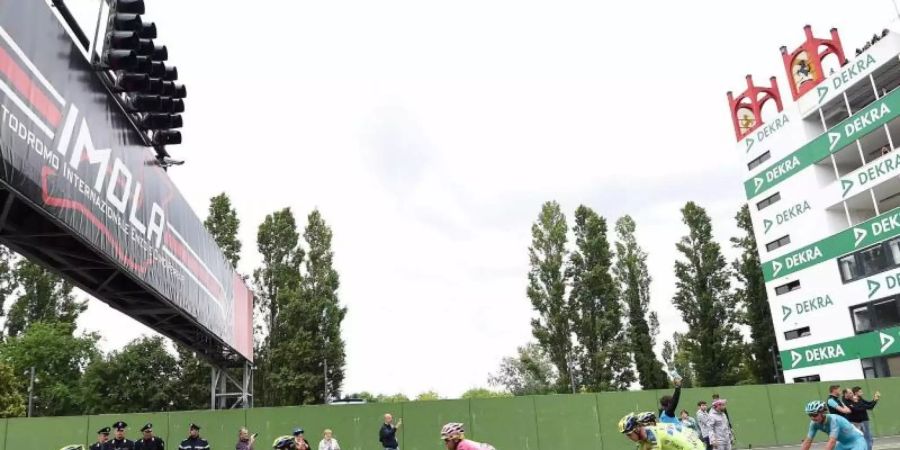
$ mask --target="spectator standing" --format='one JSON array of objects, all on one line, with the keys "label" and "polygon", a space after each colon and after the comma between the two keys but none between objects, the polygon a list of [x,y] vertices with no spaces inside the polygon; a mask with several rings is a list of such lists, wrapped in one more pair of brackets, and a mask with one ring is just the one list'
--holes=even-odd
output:
[{"label": "spectator standing", "polygon": [[253,450],[255,442],[256,434],[250,435],[249,431],[246,427],[242,427],[239,431],[239,438],[235,448],[237,450]]},{"label": "spectator standing", "polygon": [[119,421],[112,425],[115,430],[115,438],[111,442],[111,448],[115,450],[134,450],[134,441],[128,440],[125,436],[125,431],[127,427],[126,423],[122,421]]},{"label": "spectator standing", "polygon": [[863,398],[864,393],[861,387],[856,386],[851,389],[852,395],[852,401],[850,405],[851,413],[849,419],[856,427],[862,431],[867,444],[867,450],[872,450],[873,446],[873,441],[868,414],[868,410],[873,410],[880,398],[880,393],[876,391],[872,401],[868,401]]},{"label": "spectator standing", "polygon": [[705,445],[707,450],[711,449],[709,438],[709,426],[710,420],[707,403],[706,401],[702,400],[698,402],[698,409],[696,417],[700,432],[701,439]]},{"label": "spectator standing", "polygon": [[142,428],[143,438],[135,442],[134,450],[164,450],[164,444],[163,440],[153,435],[152,423],[147,423]]},{"label": "spectator standing", "polygon": [[841,390],[839,385],[831,385],[829,388],[829,395],[826,404],[829,414],[833,414],[841,416],[845,418],[849,415],[851,411],[850,408],[845,405],[841,397]]},{"label": "spectator standing", "polygon": [[683,409],[680,414],[680,421],[684,429],[692,430],[699,436],[701,433],[697,421],[692,417],[691,417],[686,409]]},{"label": "spectator standing", "polygon": [[399,446],[396,435],[402,425],[402,418],[398,421],[397,426],[393,425],[393,418],[391,414],[385,414],[384,419],[384,423],[379,432],[379,439],[384,450],[397,450]]},{"label": "spectator standing", "polygon": [[209,450],[210,448],[209,444],[206,440],[201,438],[199,433],[200,427],[192,422],[189,427],[189,437],[181,442],[178,450]]},{"label": "spectator standing", "polygon": [[713,402],[713,411],[709,414],[710,422],[709,440],[712,447],[717,450],[731,450],[732,446],[733,435],[728,418],[724,413],[726,399],[718,399]]},{"label": "spectator standing", "polygon": [[310,450],[310,446],[309,442],[305,439],[304,434],[304,429],[297,427],[293,432],[296,450]]},{"label": "spectator standing", "polygon": [[320,441],[318,449],[321,450],[340,450],[340,446],[337,440],[333,438],[333,432],[329,429],[325,429],[323,433],[323,439]]},{"label": "spectator standing", "polygon": [[[730,415],[727,409],[727,407],[723,406],[722,412],[728,417],[729,421],[729,425],[730,427],[732,422],[730,416]],[[715,401],[720,399],[720,397],[718,393],[713,393],[712,396],[712,401],[715,402]],[[733,431],[733,426],[732,429]]]},{"label": "spectator standing", "polygon": [[98,435],[97,442],[90,446],[90,450],[112,450],[111,444],[109,441],[110,427],[105,427],[100,429],[97,433]]},{"label": "spectator standing", "polygon": [[677,407],[680,398],[681,384],[681,379],[677,377],[674,381],[675,389],[672,396],[667,395],[660,398],[660,408],[661,406],[658,423],[663,423],[680,424],[679,420],[676,416]]}]

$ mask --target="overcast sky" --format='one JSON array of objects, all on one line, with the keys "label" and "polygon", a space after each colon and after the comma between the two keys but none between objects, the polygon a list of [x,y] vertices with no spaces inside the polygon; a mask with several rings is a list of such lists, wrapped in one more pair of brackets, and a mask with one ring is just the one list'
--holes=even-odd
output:
[{"label": "overcast sky", "polygon": [[[691,199],[705,207],[713,218],[715,235],[732,256],[727,239],[737,233],[733,218],[742,201],[742,156],[736,150],[724,92],[744,90],[744,75],[751,72],[761,84],[776,74],[785,102],[791,102],[778,47],[800,45],[807,22],[820,37],[838,26],[848,55],[895,16],[891,0],[850,3],[833,0],[728,2],[469,1],[269,1],[249,2],[146,0],[148,11],[188,91],[183,144],[169,151],[188,162],[169,173],[201,218],[212,195],[227,191],[239,213],[244,251],[239,271],[250,274],[259,261],[255,243],[256,229],[266,214],[289,205],[303,224],[309,211],[318,207],[334,231],[335,264],[341,278],[340,300],[349,310],[343,325],[347,356],[345,391],[403,392],[411,396],[429,389],[454,397],[471,387],[484,386],[501,359],[531,339],[531,305],[525,294],[531,226],[545,200],[559,200],[570,220],[578,204],[588,205],[612,222],[625,213],[636,219],[640,244],[649,252],[653,309],[660,313],[661,339],[685,327],[673,305],[675,243],[685,232],[678,209]],[[79,326],[102,333],[104,350],[116,349],[149,330],[93,299]]]}]

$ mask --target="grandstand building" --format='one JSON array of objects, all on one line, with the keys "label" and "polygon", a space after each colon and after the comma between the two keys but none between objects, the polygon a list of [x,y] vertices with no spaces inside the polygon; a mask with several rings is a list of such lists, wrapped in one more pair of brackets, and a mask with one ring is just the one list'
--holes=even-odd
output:
[{"label": "grandstand building", "polygon": [[749,75],[745,92],[727,95],[739,151],[747,169],[744,185],[758,246],[784,377],[786,383],[900,376],[900,176],[900,51],[900,33],[892,29],[879,32],[858,48],[843,47],[837,29],[825,37],[816,37],[809,26],[805,28],[805,41],[795,49],[781,48],[788,88],[782,93],[774,76],[766,86],[756,86]]}]

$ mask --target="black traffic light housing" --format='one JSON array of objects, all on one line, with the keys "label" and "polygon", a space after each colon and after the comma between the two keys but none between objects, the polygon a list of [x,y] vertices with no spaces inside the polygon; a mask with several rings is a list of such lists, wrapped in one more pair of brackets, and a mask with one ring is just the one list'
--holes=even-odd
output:
[{"label": "black traffic light housing", "polygon": [[168,47],[155,43],[158,33],[155,23],[147,21],[142,17],[146,10],[144,0],[108,0],[110,9],[98,69],[110,71],[111,89],[119,95],[119,99],[135,125],[142,133],[147,144],[155,148],[158,161],[164,168],[179,162],[170,160],[165,146],[181,144],[181,133],[172,129],[182,127],[183,121],[181,114],[185,110],[184,101],[187,91],[184,85],[175,82],[178,78],[177,68],[164,63],[169,58]]}]

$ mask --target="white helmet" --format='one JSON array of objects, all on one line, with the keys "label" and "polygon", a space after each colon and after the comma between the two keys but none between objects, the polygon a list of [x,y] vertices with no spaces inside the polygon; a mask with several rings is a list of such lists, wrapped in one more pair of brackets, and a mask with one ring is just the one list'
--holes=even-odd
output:
[{"label": "white helmet", "polygon": [[464,427],[462,423],[448,423],[442,427],[441,432],[441,440],[455,439],[460,437],[464,432]]}]

